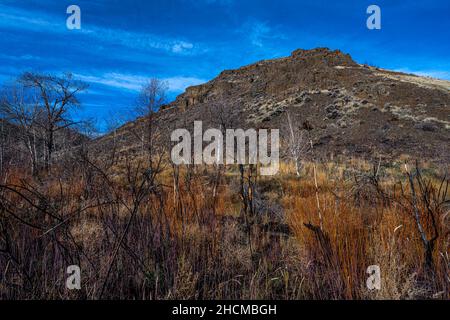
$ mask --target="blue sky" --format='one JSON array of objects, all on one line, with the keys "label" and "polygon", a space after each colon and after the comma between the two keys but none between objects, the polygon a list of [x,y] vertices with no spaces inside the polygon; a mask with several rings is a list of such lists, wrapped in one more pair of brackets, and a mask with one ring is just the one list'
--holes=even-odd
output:
[{"label": "blue sky", "polygon": [[[328,47],[350,53],[357,62],[376,65],[383,68],[416,73],[450,80],[450,0],[411,1],[401,0],[314,1],[218,0],[88,0],[51,0],[0,0],[0,82],[7,81],[27,70],[57,73],[69,71],[90,84],[89,90],[80,97],[84,107],[78,117],[96,119],[99,129],[104,130],[109,118],[126,119],[140,87],[150,77],[162,78],[169,84],[169,98],[173,98],[187,87],[210,80],[225,69],[236,68],[259,60],[286,56],[298,48]],[[382,30],[367,30],[366,25],[366,8],[371,4],[380,5],[382,12]],[[76,3],[81,9],[81,30],[66,29],[67,7]]]}]

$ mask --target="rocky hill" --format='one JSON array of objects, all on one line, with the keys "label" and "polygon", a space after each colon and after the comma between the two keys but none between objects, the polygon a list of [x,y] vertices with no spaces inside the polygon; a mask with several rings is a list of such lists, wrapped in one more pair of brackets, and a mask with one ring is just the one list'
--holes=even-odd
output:
[{"label": "rocky hill", "polygon": [[[163,107],[156,116],[156,122],[168,132],[176,128],[191,128],[194,120],[204,120],[204,126],[218,127],[223,123],[229,128],[279,128],[281,138],[287,137],[287,112],[297,128],[304,131],[313,143],[316,155],[326,158],[339,155],[367,158],[382,156],[392,159],[406,154],[413,158],[427,159],[448,164],[450,159],[450,82],[389,71],[356,63],[348,54],[323,48],[310,50],[296,50],[289,57],[262,61],[234,70],[223,71],[218,77],[202,85],[190,87],[173,102]],[[113,135],[104,136],[94,143],[98,146],[104,147],[113,142],[121,141],[123,151],[131,151],[139,146],[137,139],[131,132],[143,119],[125,125]]]}]

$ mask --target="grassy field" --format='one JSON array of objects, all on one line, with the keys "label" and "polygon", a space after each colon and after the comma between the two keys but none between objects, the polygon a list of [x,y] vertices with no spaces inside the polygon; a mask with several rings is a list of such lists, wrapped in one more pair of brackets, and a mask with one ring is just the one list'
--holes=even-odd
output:
[{"label": "grassy field", "polygon": [[[0,190],[0,299],[323,299],[449,299],[449,191],[444,171],[430,164],[396,163],[368,162],[356,159],[343,162],[305,163],[298,177],[290,164],[283,163],[277,176],[260,178],[255,167],[206,167],[202,166],[176,167],[146,159],[115,162],[97,161],[81,158],[77,164],[54,166],[51,170],[33,177],[19,168],[11,168],[2,172]],[[81,290],[66,289],[66,267],[77,264],[81,269]],[[381,272],[381,286],[379,290],[369,290],[366,285],[367,267],[378,264]]]}]

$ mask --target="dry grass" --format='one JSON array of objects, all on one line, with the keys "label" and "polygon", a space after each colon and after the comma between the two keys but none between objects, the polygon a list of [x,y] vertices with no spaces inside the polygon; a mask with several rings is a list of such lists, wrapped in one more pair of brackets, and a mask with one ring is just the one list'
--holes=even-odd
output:
[{"label": "dry grass", "polygon": [[[383,194],[364,178],[371,169],[371,164],[354,158],[344,163],[317,163],[317,189],[311,164],[306,164],[299,179],[290,164],[282,164],[279,175],[269,178],[256,177],[255,184],[250,190],[252,198],[252,216],[243,212],[243,200],[239,193],[239,172],[237,168],[218,168],[194,167],[175,170],[167,165],[153,180],[148,179],[137,160],[120,168],[101,168],[85,163],[69,174],[61,169],[53,169],[52,174],[34,178],[12,169],[2,174],[0,217],[0,271],[2,275],[0,298],[5,299],[262,299],[380,299],[449,298],[448,207],[434,207],[439,235],[433,253],[433,268],[425,268],[424,251],[411,208],[407,201],[411,196],[400,167],[394,164],[382,170],[378,186]],[[82,268],[82,289],[77,292],[65,289],[66,266],[77,263]],[[382,273],[381,290],[369,291],[366,287],[368,265],[379,265]],[[438,189],[440,172],[427,165],[425,169],[433,185]],[[431,227],[424,213],[424,227],[429,234]],[[395,184],[403,179],[404,194]],[[419,202],[420,211],[425,213],[424,203]]]}]

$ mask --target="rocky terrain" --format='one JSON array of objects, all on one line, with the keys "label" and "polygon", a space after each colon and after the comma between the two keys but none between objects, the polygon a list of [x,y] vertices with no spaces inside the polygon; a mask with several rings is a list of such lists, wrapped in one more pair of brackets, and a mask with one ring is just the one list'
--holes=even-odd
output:
[{"label": "rocky terrain", "polygon": [[[208,126],[218,127],[223,122],[229,128],[279,128],[281,139],[287,136],[287,111],[297,127],[305,132],[313,143],[316,153],[326,158],[343,155],[365,158],[378,157],[395,158],[401,156],[425,159],[448,164],[450,159],[450,82],[384,70],[356,63],[349,55],[337,50],[333,52],[325,47],[309,50],[296,50],[289,57],[262,61],[234,70],[223,71],[218,77],[202,85],[190,87],[173,102],[161,108],[156,117],[157,121],[164,129],[191,128],[194,120],[204,120],[204,128]],[[114,141],[122,141],[123,151],[138,147],[137,139],[129,132],[143,119],[122,126],[114,135]],[[97,146],[104,146],[112,142],[112,134],[95,141]]]}]

